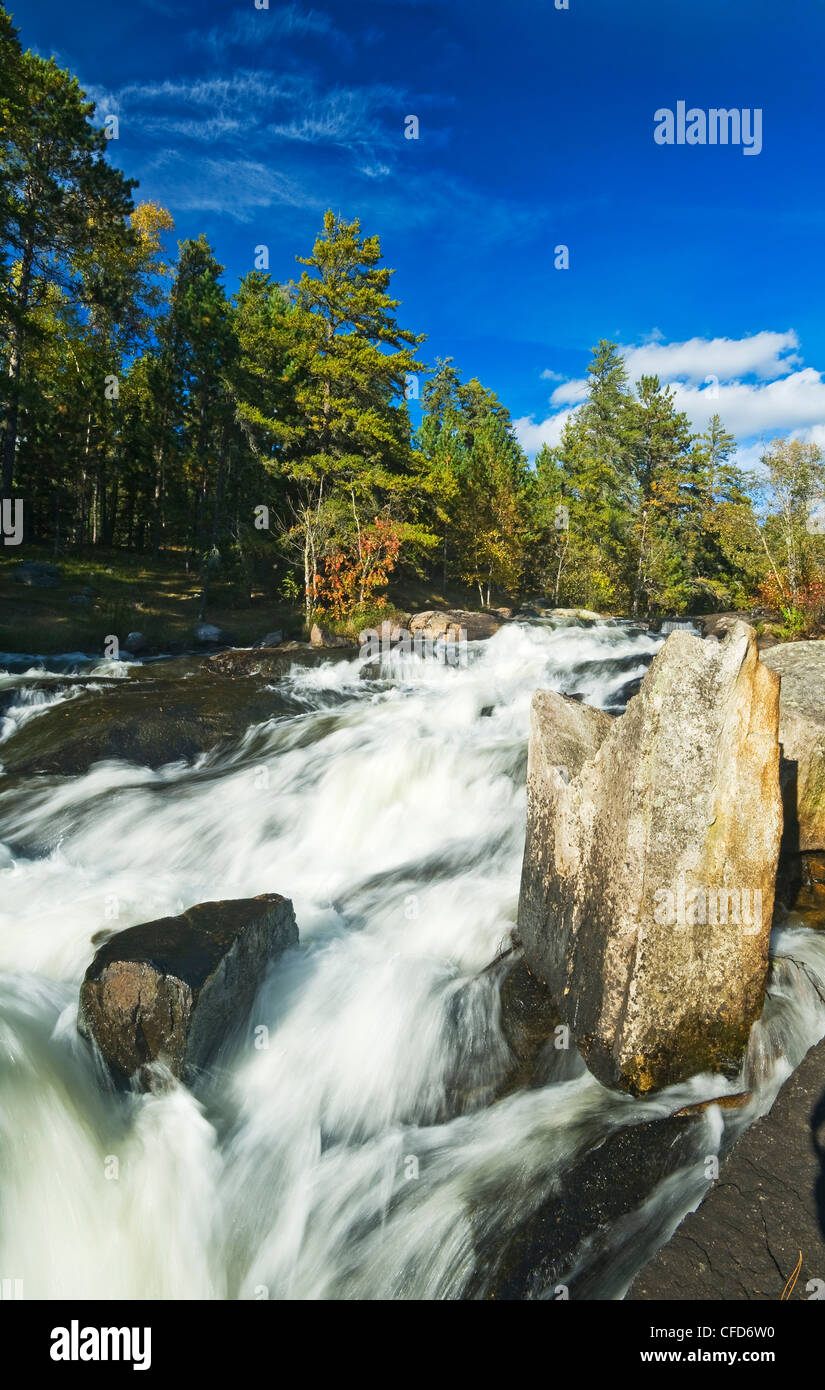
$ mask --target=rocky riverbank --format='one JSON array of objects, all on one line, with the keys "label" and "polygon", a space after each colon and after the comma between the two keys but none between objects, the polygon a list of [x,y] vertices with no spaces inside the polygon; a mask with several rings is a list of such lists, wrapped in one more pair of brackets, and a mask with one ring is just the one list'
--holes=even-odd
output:
[{"label": "rocky riverbank", "polygon": [[700,1208],[686,1217],[667,1244],[640,1273],[626,1296],[630,1300],[752,1300],[761,1301],[825,1299],[825,1040],[810,1052],[782,1089],[770,1112],[752,1125],[723,1164]]}]

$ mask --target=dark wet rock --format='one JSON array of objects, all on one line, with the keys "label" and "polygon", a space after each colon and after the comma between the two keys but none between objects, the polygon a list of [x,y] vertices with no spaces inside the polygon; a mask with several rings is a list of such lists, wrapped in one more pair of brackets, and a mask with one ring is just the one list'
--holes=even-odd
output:
[{"label": "dark wet rock", "polygon": [[276,630],[267,634],[252,645],[256,648],[265,648],[269,649],[277,647],[283,642],[283,634],[282,630]]},{"label": "dark wet rock", "polygon": [[825,1292],[825,1142],[825,1040],[812,1049],[781,1090],[770,1112],[755,1122],[735,1146],[698,1209],[686,1216],[672,1237],[636,1278],[626,1296],[629,1301],[658,1300],[780,1301],[806,1301]]},{"label": "dark wet rock", "polygon": [[553,1054],[567,1049],[567,1030],[563,1028],[559,1012],[543,982],[531,973],[520,949],[516,948],[501,964],[502,976],[499,992],[501,1029],[514,1058],[514,1068],[505,1078],[498,1092],[500,1096],[547,1081],[557,1059]]},{"label": "dark wet rock", "polygon": [[357,646],[357,643],[347,636],[334,632],[316,623],[311,627],[310,642],[313,647],[329,649],[351,649]]},{"label": "dark wet rock", "polygon": [[[758,658],[753,630],[741,624],[721,643],[708,643],[685,632],[674,632],[657,654],[638,695],[610,727],[591,760],[563,775],[557,766],[564,761],[553,725],[546,740],[534,722],[528,776],[528,822],[518,926],[529,968],[546,983],[590,1069],[603,1083],[641,1095],[707,1070],[733,1075],[741,1063],[751,1026],[762,1010],[768,967],[768,947],[782,819],[779,788],[778,683]],[[597,737],[602,731],[587,711]]]},{"label": "dark wet rock", "polygon": [[261,681],[230,687],[217,675],[194,670],[185,662],[135,667],[141,678],[110,680],[102,690],[85,693],[82,698],[55,706],[24,725],[2,747],[2,761],[7,777],[26,777],[37,774],[80,775],[98,762],[116,759],[155,769],[173,761],[189,761],[227,738],[243,734],[250,725],[273,717],[273,695]]},{"label": "dark wet rock", "polygon": [[429,610],[413,615],[409,622],[409,629],[412,634],[421,634],[424,638],[457,641],[464,639],[468,641],[484,640],[494,635],[503,624],[504,620],[492,612],[478,612],[457,610]]},{"label": "dark wet rock", "polygon": [[99,949],[81,985],[78,1030],[94,1041],[117,1081],[125,1082],[151,1062],[163,1061],[174,1075],[190,1082],[209,1064],[222,1044],[244,1022],[268,966],[287,949],[298,944],[298,933],[291,901],[277,894],[263,894],[256,898],[201,904],[176,917],[169,917],[118,932]]},{"label": "dark wet rock", "polygon": [[217,626],[205,622],[197,624],[194,630],[195,640],[202,645],[222,645],[230,646],[234,644],[234,639],[233,635]]},{"label": "dark wet rock", "polygon": [[61,581],[62,577],[61,569],[51,563],[28,560],[19,563],[15,568],[13,574],[15,582],[29,587],[46,588],[56,587]]},{"label": "dark wet rock", "polygon": [[782,746],[782,759],[780,771],[785,817],[783,853],[825,850],[825,640],[816,640],[778,645],[762,654],[762,663],[781,677],[779,738]]},{"label": "dark wet rock", "polygon": [[127,634],[122,646],[131,653],[136,656],[144,655],[150,651],[150,644],[144,634],[138,631],[134,631]]},{"label": "dark wet rock", "polygon": [[[25,702],[25,697],[32,694],[41,694],[47,696],[54,696],[83,691],[85,687],[116,686],[119,682],[119,678],[112,677],[77,675],[45,675],[36,677],[18,676],[9,684],[4,684],[0,690],[0,716],[7,714],[10,709]],[[0,753],[0,763],[4,756]],[[4,744],[3,751],[8,746]]]},{"label": "dark wet rock", "polygon": [[686,1165],[699,1162],[707,1141],[701,1116],[657,1118],[616,1131],[595,1146],[588,1149],[560,1176],[547,1173],[544,1179],[545,1195],[537,1194],[531,1214],[510,1234],[489,1225],[476,1232],[475,1259],[477,1272],[464,1297],[505,1301],[577,1297],[576,1266],[585,1247],[590,1267],[609,1246],[613,1223],[642,1206],[660,1182]]},{"label": "dark wet rock", "polygon": [[77,607],[90,607],[92,603],[92,599],[89,595],[82,593],[74,593],[68,597],[68,603]]},{"label": "dark wet rock", "polygon": [[204,669],[211,673],[227,677],[240,677],[259,676],[268,681],[278,681],[288,674],[293,665],[314,666],[322,660],[318,650],[301,643],[285,643],[278,647],[270,649],[261,648],[241,649],[236,648],[209,656],[204,663]]}]

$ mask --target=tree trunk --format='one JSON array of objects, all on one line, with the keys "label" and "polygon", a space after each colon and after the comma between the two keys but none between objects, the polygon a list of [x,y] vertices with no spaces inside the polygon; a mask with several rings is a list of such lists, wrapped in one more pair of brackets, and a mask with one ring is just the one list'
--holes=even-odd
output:
[{"label": "tree trunk", "polygon": [[8,386],[8,399],[2,439],[2,474],[0,480],[0,499],[11,499],[13,493],[19,414],[20,384],[24,352],[24,318],[28,305],[31,286],[34,249],[32,242],[27,240],[23,250],[20,279],[15,306],[15,321],[12,331],[7,372]]}]

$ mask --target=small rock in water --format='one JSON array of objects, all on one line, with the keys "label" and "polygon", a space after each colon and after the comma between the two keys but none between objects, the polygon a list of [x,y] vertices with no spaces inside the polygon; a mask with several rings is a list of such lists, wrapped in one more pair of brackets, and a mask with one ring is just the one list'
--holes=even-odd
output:
[{"label": "small rock in water", "polygon": [[136,656],[149,652],[150,645],[146,637],[139,631],[129,632],[122,646],[129,652]]},{"label": "small rock in water", "polygon": [[252,645],[256,648],[273,648],[279,646],[283,641],[283,633],[280,629],[267,634]]},{"label": "small rock in water", "polygon": [[278,894],[264,894],[254,898],[200,904],[176,917],[168,917],[117,932],[97,952],[81,984],[78,1029],[95,1042],[115,1079],[124,1083],[151,1062],[163,1061],[174,1075],[190,1082],[208,1064],[223,1041],[247,1014],[268,965],[299,940],[292,903]]}]

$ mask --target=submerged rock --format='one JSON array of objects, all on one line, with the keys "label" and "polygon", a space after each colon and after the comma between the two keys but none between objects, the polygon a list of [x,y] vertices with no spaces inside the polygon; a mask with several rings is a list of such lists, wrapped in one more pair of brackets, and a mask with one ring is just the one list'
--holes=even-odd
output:
[{"label": "submerged rock", "polygon": [[525,1194],[529,1215],[513,1230],[505,1233],[498,1224],[484,1226],[475,1237],[475,1272],[465,1298],[511,1301],[587,1297],[588,1269],[599,1265],[609,1251],[614,1223],[641,1207],[663,1180],[690,1164],[699,1164],[708,1141],[701,1116],[663,1117],[618,1130],[599,1143],[584,1145],[584,1150],[563,1172],[545,1176],[545,1193]]},{"label": "submerged rock", "polygon": [[825,850],[825,641],[819,640],[777,645],[762,654],[763,663],[781,677],[779,736],[782,747],[780,774],[785,816],[784,853]]},{"label": "submerged rock", "polygon": [[[735,1072],[763,1003],[768,965],[768,946],[782,818],[779,786],[778,681],[758,659],[754,630],[739,623],[723,642],[710,644],[685,632],[673,633],[656,656],[637,696],[611,725],[594,755],[567,782],[558,769],[572,746],[553,745],[554,727],[534,719],[529,759],[528,825],[518,923],[528,965],[545,981],[590,1069],[604,1083],[640,1096],[703,1071]],[[600,738],[602,726],[589,712],[591,738]]]},{"label": "submerged rock", "polygon": [[175,1076],[191,1081],[210,1061],[221,1044],[246,1016],[268,965],[299,940],[292,903],[278,894],[264,894],[256,898],[201,904],[176,917],[169,917],[118,932],[98,950],[81,986],[78,1026],[82,1034],[94,1041],[117,1081],[127,1081],[149,1063],[163,1061]]}]

